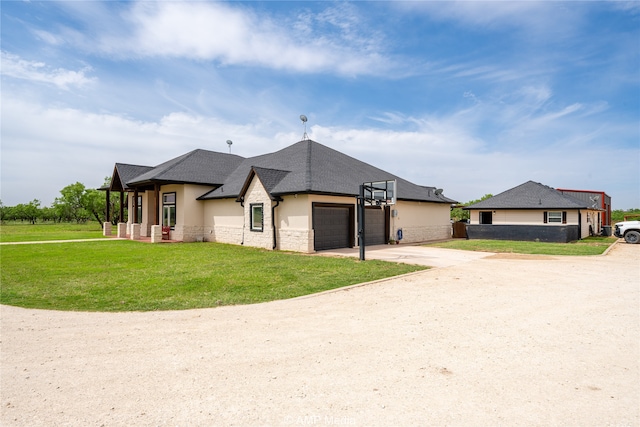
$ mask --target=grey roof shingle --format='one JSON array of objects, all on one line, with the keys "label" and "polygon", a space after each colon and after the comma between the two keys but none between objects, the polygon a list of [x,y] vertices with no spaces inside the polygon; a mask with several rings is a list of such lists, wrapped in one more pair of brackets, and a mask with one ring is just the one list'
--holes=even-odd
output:
[{"label": "grey roof shingle", "polygon": [[197,149],[163,163],[131,179],[127,184],[131,186],[148,184],[153,182],[170,183],[185,183],[209,185],[221,185],[229,175],[244,159],[243,157],[231,154],[222,153],[199,149]]},{"label": "grey roof shingle", "polygon": [[265,189],[270,193],[272,193],[274,189],[291,171],[286,171],[274,169],[269,169],[258,167],[254,167],[253,169],[260,180]]},{"label": "grey roof shingle", "polygon": [[533,181],[527,181],[527,182],[487,199],[463,208],[466,209],[561,209],[583,209],[589,207],[583,202],[570,196],[563,194],[555,189]]},{"label": "grey roof shingle", "polygon": [[130,164],[116,163],[114,169],[114,174],[113,172],[111,183],[100,188],[100,190],[123,191],[130,190],[130,187],[126,184],[136,177],[147,172],[154,168],[149,166],[133,165]]},{"label": "grey roof shingle", "polygon": [[203,200],[221,198],[238,197],[242,191],[247,177],[253,168],[262,180],[264,174],[269,174],[270,179],[276,176],[273,172],[266,172],[266,170],[275,170],[288,173],[279,173],[276,181],[269,183],[273,187],[269,190],[272,196],[299,193],[314,193],[336,195],[356,196],[359,191],[359,184],[370,181],[397,180],[397,198],[401,200],[427,201],[441,203],[455,203],[455,201],[442,195],[436,195],[433,187],[419,186],[373,166],[311,140],[304,140],[276,152],[246,159],[230,174],[221,187],[207,193],[199,198]]}]

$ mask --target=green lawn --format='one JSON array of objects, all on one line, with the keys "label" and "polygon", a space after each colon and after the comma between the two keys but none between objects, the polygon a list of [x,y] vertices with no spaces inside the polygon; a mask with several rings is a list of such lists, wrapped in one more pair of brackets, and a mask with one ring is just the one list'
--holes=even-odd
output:
[{"label": "green lawn", "polygon": [[35,224],[23,223],[6,223],[0,225],[0,242],[38,241],[55,240],[65,240],[95,238],[103,238],[101,224],[93,220],[83,224],[67,223],[39,223]]},{"label": "green lawn", "polygon": [[469,240],[463,239],[456,239],[449,241],[429,244],[424,246],[440,247],[443,248],[504,253],[536,254],[555,255],[572,255],[577,256],[602,254],[607,248],[617,240],[615,237],[590,237],[583,240],[571,243],[555,243],[491,240],[473,239]]},{"label": "green lawn", "polygon": [[83,311],[138,311],[186,309],[238,304],[246,304],[290,298],[420,270],[426,267],[375,261],[361,262],[355,259],[312,256],[214,243],[197,243],[155,244],[116,240],[96,242],[57,243],[26,245],[5,245],[0,247],[1,277],[0,303],[31,308]]}]

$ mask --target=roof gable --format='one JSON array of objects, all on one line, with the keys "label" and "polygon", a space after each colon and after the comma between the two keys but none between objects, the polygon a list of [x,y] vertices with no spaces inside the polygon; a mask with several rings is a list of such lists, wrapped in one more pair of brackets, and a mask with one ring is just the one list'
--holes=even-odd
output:
[{"label": "roof gable", "polygon": [[533,181],[528,181],[524,183],[490,198],[463,208],[468,210],[473,209],[581,209],[589,207],[585,203],[570,196],[564,195],[560,192],[552,188]]},{"label": "roof gable", "polygon": [[285,171],[273,169],[269,169],[257,167],[252,167],[250,172],[238,196],[237,200],[240,201],[244,198],[245,194],[254,178],[257,177],[265,189],[272,200],[277,200],[278,198],[272,194],[274,188],[286,175],[290,173],[289,171]]},{"label": "roof gable", "polygon": [[126,191],[131,188],[126,184],[134,178],[149,171],[154,168],[149,166],[133,165],[120,163],[116,163],[113,172],[110,184],[102,188],[103,190],[118,191]]}]

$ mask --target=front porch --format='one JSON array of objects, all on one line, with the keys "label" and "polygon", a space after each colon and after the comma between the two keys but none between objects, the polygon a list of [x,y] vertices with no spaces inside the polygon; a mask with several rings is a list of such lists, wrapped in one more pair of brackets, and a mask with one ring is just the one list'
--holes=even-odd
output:
[{"label": "front porch", "polygon": [[[172,243],[181,242],[181,240],[175,240],[171,239],[172,230],[168,227],[157,225],[151,225],[151,232],[149,236],[141,235],[140,230],[141,224],[118,223],[116,230],[116,237],[126,239],[152,243]],[[103,225],[103,235],[107,237],[113,237],[113,225],[109,222],[105,222]]]}]

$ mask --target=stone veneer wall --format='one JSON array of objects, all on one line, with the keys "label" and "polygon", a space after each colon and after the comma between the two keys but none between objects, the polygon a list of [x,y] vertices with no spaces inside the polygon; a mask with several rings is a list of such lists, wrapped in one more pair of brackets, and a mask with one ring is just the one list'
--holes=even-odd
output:
[{"label": "stone veneer wall", "polygon": [[205,226],[204,229],[204,233],[203,240],[209,242],[218,242],[223,243],[236,244],[240,245],[243,241],[242,231],[243,232],[242,227],[222,226]]},{"label": "stone veneer wall", "polygon": [[279,229],[277,233],[277,249],[282,250],[293,251],[307,253],[313,253],[314,251],[313,245],[314,239],[314,230]]},{"label": "stone veneer wall", "polygon": [[402,227],[403,233],[403,238],[400,243],[416,243],[428,241],[447,239],[451,238],[452,229],[450,224],[447,225],[417,226]]},{"label": "stone veneer wall", "polygon": [[204,226],[182,226],[176,225],[174,230],[171,230],[170,235],[170,240],[176,240],[186,242],[204,241]]},{"label": "stone veneer wall", "polygon": [[[268,249],[273,249],[273,238],[272,215],[272,202],[263,186],[258,179],[254,178],[249,186],[245,195],[244,208],[244,214],[246,219],[244,225],[244,245]],[[251,231],[251,221],[251,204],[263,203],[263,231]]]}]

